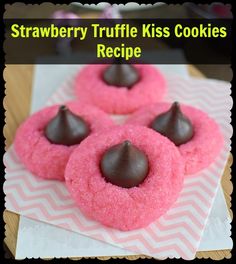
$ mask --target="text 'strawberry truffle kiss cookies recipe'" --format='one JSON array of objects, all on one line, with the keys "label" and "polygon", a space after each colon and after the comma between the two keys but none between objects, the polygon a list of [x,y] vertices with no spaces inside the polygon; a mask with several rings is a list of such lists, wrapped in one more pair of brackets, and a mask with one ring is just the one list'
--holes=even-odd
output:
[{"label": "text 'strawberry truffle kiss cookies recipe'", "polygon": [[128,114],[147,104],[158,102],[162,99],[166,92],[166,83],[163,76],[154,66],[148,65],[135,65],[115,63],[111,65],[90,65],[85,67],[77,74],[75,82],[75,88],[78,99],[82,102],[93,104],[106,112],[112,114]]},{"label": "text 'strawberry truffle kiss cookies recipe'", "polygon": [[105,225],[122,230],[131,230],[145,227],[165,213],[177,199],[182,188],[184,176],[184,163],[178,149],[170,140],[149,128],[138,126],[126,126],[115,126],[112,129],[101,132],[95,133],[87,138],[75,149],[70,158],[66,167],[65,176],[65,182],[72,197],[80,209],[89,217],[100,222]]},{"label": "text 'strawberry truffle kiss cookies recipe'", "polygon": [[131,115],[126,122],[128,124],[145,126],[148,127],[170,139],[178,148],[185,161],[185,174],[193,174],[209,166],[216,158],[219,154],[223,146],[224,141],[223,136],[217,123],[204,112],[194,107],[181,104],[175,102],[172,104],[163,102],[144,107]]},{"label": "text 'strawberry truffle kiss cookies recipe'", "polygon": [[28,118],[17,130],[14,143],[14,147],[20,159],[29,171],[40,177],[47,179],[64,180],[64,171],[69,158],[72,152],[85,138],[93,133],[110,126],[114,126],[113,122],[107,114],[95,107],[77,102],[70,102],[63,106],[56,105],[45,108],[37,112]]}]

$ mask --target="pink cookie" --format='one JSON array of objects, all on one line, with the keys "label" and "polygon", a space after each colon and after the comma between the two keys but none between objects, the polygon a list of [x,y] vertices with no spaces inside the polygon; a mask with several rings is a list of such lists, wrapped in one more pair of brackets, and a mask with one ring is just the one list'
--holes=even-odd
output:
[{"label": "pink cookie", "polygon": [[90,65],[83,68],[77,75],[75,83],[76,94],[80,101],[92,104],[98,107],[108,113],[115,114],[125,114],[130,113],[145,105],[160,101],[163,97],[166,91],[166,85],[165,80],[161,73],[154,67],[149,65],[133,65],[139,72],[141,77],[140,81],[134,85],[131,89],[123,88],[119,88],[107,84],[103,81],[102,76],[103,71],[109,66],[106,65]]},{"label": "pink cookie", "polygon": [[[194,135],[192,139],[188,142],[179,146],[180,153],[181,153],[185,160],[185,174],[191,174],[196,173],[201,170],[209,166],[215,159],[219,153],[223,145],[223,137],[217,123],[204,112],[200,110],[193,107],[181,104],[181,109],[184,114],[190,119],[193,125],[194,131]],[[160,114],[167,111],[171,107],[171,103],[158,103],[143,108],[139,110],[129,117],[125,123],[135,125],[149,126],[155,117]]]},{"label": "pink cookie", "polygon": [[[184,167],[180,153],[174,144],[166,138],[148,128],[137,126],[117,126],[103,133],[95,133],[84,140],[75,150],[71,156],[67,165],[65,173],[65,178],[66,184],[72,196],[79,207],[87,216],[100,222],[105,225],[122,230],[130,230],[144,227],[152,222],[165,213],[176,200],[182,187],[184,174]],[[121,143],[127,139],[135,146],[144,152],[148,158],[149,164],[149,174],[139,186],[130,188],[123,188],[106,182],[100,170],[100,164],[101,158],[105,151],[114,145]]]},{"label": "pink cookie", "polygon": [[[76,147],[77,145],[70,146],[60,145],[50,143],[43,133],[43,130],[46,125],[57,113],[59,105],[53,105],[55,106],[48,107],[34,114],[30,117],[18,128],[15,139],[14,144],[15,149],[20,159],[27,169],[36,175],[46,179],[64,180],[64,171],[69,158],[72,152]],[[106,127],[114,125],[113,123],[107,114],[92,106],[87,105],[75,102],[69,102],[67,105],[72,112],[80,116],[90,125],[91,133],[96,132]]]}]

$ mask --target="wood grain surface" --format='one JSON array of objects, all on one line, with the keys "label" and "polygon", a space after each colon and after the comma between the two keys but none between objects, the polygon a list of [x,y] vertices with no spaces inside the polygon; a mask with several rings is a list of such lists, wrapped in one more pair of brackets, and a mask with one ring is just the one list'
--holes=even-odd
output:
[{"label": "wood grain surface", "polygon": [[[29,114],[31,98],[32,83],[34,72],[34,65],[6,65],[3,75],[6,83],[5,86],[6,90],[5,91],[6,95],[3,102],[4,107],[6,111],[6,124],[3,131],[6,141],[5,139],[6,151],[11,144],[12,144],[16,129]],[[5,237],[4,241],[11,252],[15,257],[19,219],[19,215],[6,210],[4,211],[5,231]],[[230,167],[232,163],[232,155],[230,155],[222,179],[222,185],[228,208],[232,218],[232,211],[230,210],[231,202],[231,195],[233,187],[231,181],[231,172]],[[215,260],[219,260],[225,258],[231,258],[231,254],[230,250],[219,250],[217,251],[197,252],[196,257],[199,258],[210,258]],[[192,76],[203,78],[205,77],[193,66],[189,66],[189,71]],[[147,256],[142,256],[139,255],[135,256],[127,256],[126,258],[132,260],[140,258],[147,258]],[[111,258],[109,257],[98,257],[104,260]],[[118,257],[114,256],[114,258],[121,258],[123,257]]]}]

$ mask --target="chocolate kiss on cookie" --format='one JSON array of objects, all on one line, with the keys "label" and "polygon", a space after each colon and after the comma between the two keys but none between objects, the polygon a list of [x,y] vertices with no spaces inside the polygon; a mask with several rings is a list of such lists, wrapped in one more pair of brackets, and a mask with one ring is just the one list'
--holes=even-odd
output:
[{"label": "chocolate kiss on cookie", "polygon": [[102,173],[106,180],[111,183],[118,186],[125,188],[129,188],[137,186],[145,179],[148,174],[149,167],[148,162],[147,156],[140,150],[136,147],[129,141],[124,141],[123,143],[113,146],[106,151],[102,157],[100,165]]},{"label": "chocolate kiss on cookie", "polygon": [[163,135],[167,137],[177,146],[178,146],[187,142],[192,138],[194,133],[192,124],[190,120],[183,114],[180,108],[180,106],[178,102],[174,102],[169,110],[159,115],[154,119],[150,125],[151,128]]},{"label": "chocolate kiss on cookie", "polygon": [[44,130],[44,133],[46,137],[51,143],[55,144],[59,144],[69,146],[73,145],[78,144],[85,138],[89,135],[90,131],[90,129],[87,123],[80,117],[71,112],[67,107],[63,105],[59,109],[57,115],[52,119],[51,119],[47,125]]},{"label": "chocolate kiss on cookie", "polygon": [[121,64],[121,60],[117,60],[114,62],[118,64],[113,64],[107,67],[103,73],[103,80],[109,85],[115,86],[118,87],[126,87],[130,90],[134,84],[138,82],[140,78],[139,73],[134,66],[127,64]]}]

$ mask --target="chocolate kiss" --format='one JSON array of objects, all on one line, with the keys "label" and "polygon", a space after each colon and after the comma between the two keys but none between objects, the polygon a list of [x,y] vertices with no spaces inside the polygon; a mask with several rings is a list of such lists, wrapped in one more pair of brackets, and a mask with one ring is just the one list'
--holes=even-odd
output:
[{"label": "chocolate kiss", "polygon": [[145,154],[131,143],[130,141],[125,141],[122,143],[114,146],[107,150],[103,156],[100,165],[102,173],[106,180],[111,183],[118,186],[125,188],[130,188],[138,185],[143,182],[148,173],[149,168],[148,167],[148,160]]},{"label": "chocolate kiss", "polygon": [[107,69],[106,68],[103,74],[103,80],[109,85],[120,87],[126,87],[129,89],[136,83],[139,81],[139,74],[137,70],[132,65],[126,64],[112,64],[114,65],[110,65]]},{"label": "chocolate kiss", "polygon": [[81,117],[77,116],[70,111],[67,107],[63,105],[63,106],[60,107],[58,112],[56,116],[48,123],[44,130],[44,133],[46,137],[51,143],[65,145],[69,146],[73,145],[78,144],[85,138],[89,135],[90,131],[89,127],[87,124]]},{"label": "chocolate kiss", "polygon": [[178,102],[174,102],[169,110],[157,116],[152,122],[150,126],[153,129],[163,135],[167,137],[178,146],[187,142],[192,138],[194,133],[193,131],[193,127],[191,122],[182,112],[180,108],[180,106]]}]

